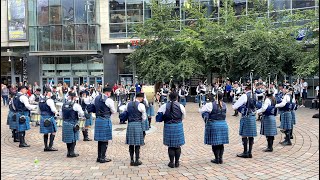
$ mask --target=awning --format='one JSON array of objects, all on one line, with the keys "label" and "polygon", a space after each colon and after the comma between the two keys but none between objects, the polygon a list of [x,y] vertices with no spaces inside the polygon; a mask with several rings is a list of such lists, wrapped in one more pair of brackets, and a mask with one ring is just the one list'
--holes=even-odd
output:
[{"label": "awning", "polygon": [[81,55],[96,55],[101,54],[100,51],[93,50],[89,51],[91,50],[78,50],[76,51],[45,51],[33,52],[29,52],[29,56],[64,56]]},{"label": "awning", "polygon": [[130,49],[132,48],[128,49],[109,49],[109,53],[112,54],[130,54],[136,50],[134,49]]}]

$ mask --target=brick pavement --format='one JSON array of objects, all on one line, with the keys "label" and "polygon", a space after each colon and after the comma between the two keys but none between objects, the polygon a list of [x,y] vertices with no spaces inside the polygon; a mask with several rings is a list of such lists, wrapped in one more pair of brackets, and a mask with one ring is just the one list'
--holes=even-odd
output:
[{"label": "brick pavement", "polygon": [[[266,146],[266,137],[258,135],[255,139],[252,159],[244,159],[235,157],[237,153],[242,152],[241,139],[238,134],[239,118],[231,116],[232,112],[230,104],[227,118],[230,134],[230,144],[225,146],[224,164],[221,165],[213,164],[209,161],[214,157],[210,146],[204,145],[204,124],[198,112],[197,104],[191,103],[187,103],[187,117],[184,124],[186,139],[186,144],[182,148],[181,164],[179,168],[172,169],[167,166],[168,162],[167,149],[162,143],[162,139],[163,123],[155,123],[153,117],[153,131],[146,136],[146,145],[142,147],[141,153],[143,165],[136,167],[129,166],[129,156],[128,147],[125,143],[125,137],[124,133],[116,133],[113,140],[110,144],[107,153],[107,157],[112,159],[112,162],[101,164],[95,162],[96,158],[97,141],[86,142],[82,141],[83,137],[77,142],[76,151],[81,155],[76,158],[66,158],[66,146],[61,140],[61,127],[58,131],[54,146],[60,151],[52,152],[43,152],[43,137],[39,132],[39,127],[34,127],[26,134],[26,142],[32,146],[24,149],[18,148],[18,143],[14,143],[11,137],[11,133],[6,124],[7,108],[2,106],[1,111],[1,179],[123,179],[200,179],[314,179],[319,180],[319,119],[314,119],[310,117],[317,111],[304,108],[298,109],[297,116],[298,123],[294,130],[294,138],[292,146],[283,146],[277,143],[283,139],[283,134],[279,133],[275,138],[274,149],[274,153],[266,153],[262,151]],[[118,124],[118,115],[112,115],[113,124]],[[33,162],[36,156],[39,160],[39,166],[35,168]],[[260,122],[257,122],[258,132],[260,128]],[[93,138],[92,131],[90,137]]]}]

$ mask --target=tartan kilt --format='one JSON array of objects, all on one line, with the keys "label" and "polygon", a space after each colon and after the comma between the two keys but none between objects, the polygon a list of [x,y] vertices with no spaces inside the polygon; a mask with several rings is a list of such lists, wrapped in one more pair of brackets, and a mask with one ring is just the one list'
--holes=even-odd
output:
[{"label": "tartan kilt", "polygon": [[163,135],[163,144],[169,147],[179,147],[185,144],[185,140],[183,127],[183,123],[181,122],[179,123],[168,124],[166,123],[164,124]]},{"label": "tartan kilt", "polygon": [[92,126],[92,119],[93,121],[92,113],[90,113],[89,112],[90,118],[85,120],[85,127]]},{"label": "tartan kilt", "polygon": [[[17,124],[16,128],[18,132],[25,131],[30,129],[30,121],[29,112],[27,111],[23,111],[25,112],[17,112],[16,115],[16,126]],[[26,122],[24,123],[19,123],[19,119],[23,114],[26,118]]]},{"label": "tartan kilt", "polygon": [[97,117],[95,121],[94,134],[94,140],[97,141],[105,141],[112,140],[112,124],[110,118],[105,118]]},{"label": "tartan kilt", "polygon": [[229,144],[229,139],[228,126],[226,121],[224,120],[217,120],[219,121],[207,122],[205,128],[204,143],[208,145],[214,145]]},{"label": "tartan kilt", "polygon": [[[57,129],[57,124],[53,116],[42,116],[41,114],[40,125],[40,133],[45,134],[56,132],[57,132],[58,128]],[[50,119],[51,123],[51,125],[47,127],[44,126],[44,120],[46,119]]]},{"label": "tartan kilt", "polygon": [[142,122],[129,122],[127,127],[126,138],[126,144],[131,145],[144,145],[143,131],[142,128]]},{"label": "tartan kilt", "polygon": [[249,115],[245,117],[243,115],[240,121],[239,135],[245,137],[253,137],[257,136],[256,119],[255,114],[251,113]]},{"label": "tartan kilt", "polygon": [[7,123],[8,123],[10,129],[12,129],[12,130],[17,128],[17,123],[16,119],[15,122],[13,118],[14,112],[10,111],[9,111],[7,119]]},{"label": "tartan kilt", "polygon": [[261,135],[270,136],[276,136],[277,134],[276,120],[274,115],[270,115],[268,116],[264,116],[262,117],[260,133]]},{"label": "tartan kilt", "polygon": [[146,107],[146,112],[148,117],[153,116],[155,115],[154,106],[153,105],[149,105],[149,107]]},{"label": "tartan kilt", "polygon": [[144,120],[142,122],[142,130],[144,131],[148,131],[149,129],[149,124],[148,119]]},{"label": "tartan kilt", "polygon": [[292,124],[295,125],[296,123],[296,118],[295,111],[293,109],[291,112],[292,120]]},{"label": "tartan kilt", "polygon": [[281,121],[280,126],[281,129],[286,129],[284,130],[291,129],[293,128],[292,120],[293,122],[292,117],[292,115],[290,111],[285,111],[287,112],[282,112],[282,114],[280,116]]},{"label": "tartan kilt", "polygon": [[75,121],[63,121],[62,132],[62,141],[65,143],[71,143],[75,142],[79,140],[79,131],[74,132],[74,125],[78,123]]},{"label": "tartan kilt", "polygon": [[180,98],[180,104],[183,104],[181,105],[186,106],[186,98]]}]

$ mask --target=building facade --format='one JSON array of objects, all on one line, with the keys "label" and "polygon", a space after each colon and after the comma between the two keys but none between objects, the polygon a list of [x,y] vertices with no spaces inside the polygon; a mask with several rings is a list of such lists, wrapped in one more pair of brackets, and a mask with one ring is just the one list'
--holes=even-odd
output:
[{"label": "building facade", "polygon": [[[135,73],[125,60],[126,56],[134,50],[126,45],[132,40],[136,39],[133,27],[151,17],[152,13],[150,8],[151,0],[1,0],[1,82],[7,84],[15,83],[26,81],[30,83],[37,82],[41,85],[52,82],[55,84],[64,82],[70,85],[85,83],[94,84],[113,84],[117,82],[124,84],[134,84]],[[248,15],[253,10],[258,11],[264,17],[285,12],[293,13],[309,9],[314,9],[318,11],[319,6],[317,0],[234,0],[234,8],[237,16]],[[206,8],[208,19],[220,20],[220,10],[223,6],[224,1],[218,0],[199,0],[202,8]],[[182,8],[188,6],[187,0],[170,0],[169,3],[175,3],[174,13],[180,17],[181,26],[189,21],[188,16]],[[310,85],[315,83],[309,81]]]}]

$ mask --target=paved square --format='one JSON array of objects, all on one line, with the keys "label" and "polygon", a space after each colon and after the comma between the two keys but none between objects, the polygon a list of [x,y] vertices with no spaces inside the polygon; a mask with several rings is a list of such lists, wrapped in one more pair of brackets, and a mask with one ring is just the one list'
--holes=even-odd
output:
[{"label": "paved square", "polygon": [[[61,138],[61,126],[58,130],[54,146],[60,151],[52,152],[43,152],[43,137],[39,132],[39,127],[34,127],[26,133],[26,142],[32,147],[23,149],[18,147],[18,143],[14,143],[11,137],[11,132],[6,124],[7,112],[7,107],[1,107],[1,179],[119,179],[232,179],[319,179],[319,119],[311,118],[317,111],[301,107],[297,112],[297,124],[294,128],[293,146],[283,146],[277,143],[284,139],[283,134],[279,131],[274,143],[274,152],[270,153],[262,152],[267,144],[265,137],[260,135],[256,136],[253,151],[253,159],[236,158],[236,154],[242,152],[241,138],[238,134],[239,122],[240,117],[230,116],[233,112],[228,104],[227,120],[229,127],[230,144],[225,146],[224,164],[219,165],[209,162],[214,157],[210,146],[204,144],[204,124],[198,112],[197,103],[188,103],[186,108],[188,117],[184,120],[186,143],[182,148],[180,167],[172,169],[167,166],[168,162],[167,147],[163,145],[162,140],[163,123],[156,123],[152,120],[152,128],[145,138],[146,145],[141,147],[141,160],[144,164],[136,168],[130,166],[128,147],[125,143],[125,130],[114,132],[113,140],[109,145],[107,152],[107,157],[112,159],[112,162],[103,164],[95,162],[97,157],[97,141],[84,142],[82,133],[75,149],[81,155],[76,158],[66,158],[67,149]],[[114,125],[113,129],[127,127],[123,125],[119,125],[118,114],[111,116]],[[33,164],[36,157],[39,161],[38,168]],[[260,122],[257,122],[258,134],[260,129]],[[93,138],[92,129],[89,138]],[[276,121],[279,125],[279,116]]]}]

